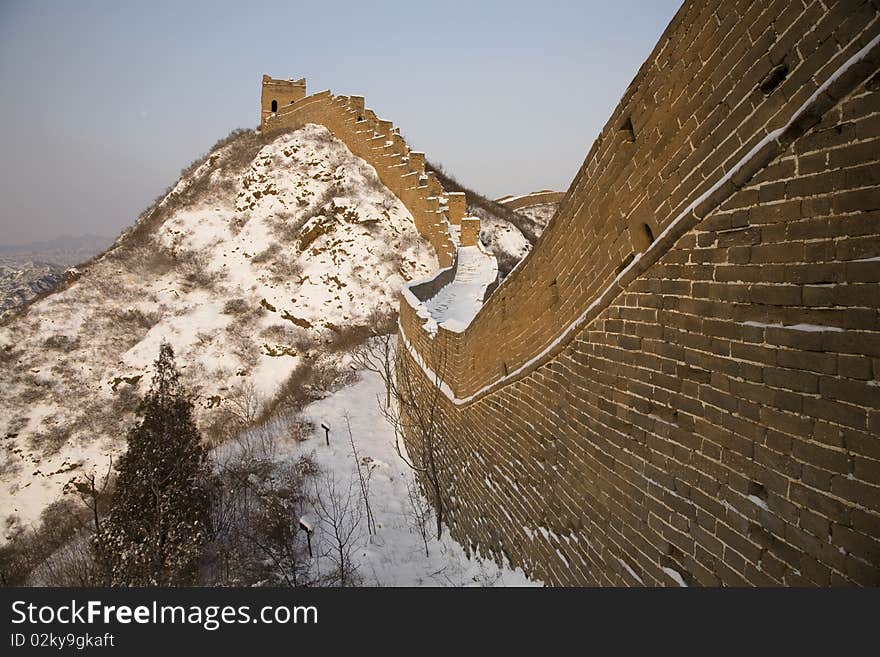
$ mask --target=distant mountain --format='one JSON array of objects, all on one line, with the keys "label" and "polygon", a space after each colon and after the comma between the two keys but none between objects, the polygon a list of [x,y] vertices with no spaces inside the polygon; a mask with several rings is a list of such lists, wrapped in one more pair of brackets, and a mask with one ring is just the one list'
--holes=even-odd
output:
[{"label": "distant mountain", "polygon": [[88,234],[77,236],[63,235],[53,239],[18,245],[8,245],[0,244],[0,264],[8,266],[22,265],[35,262],[52,264],[63,268],[79,264],[105,251],[113,242],[113,238]]},{"label": "distant mountain", "polygon": [[23,262],[12,266],[2,263],[4,259],[0,258],[0,316],[5,311],[20,305],[40,294],[52,289],[65,278],[65,269],[54,264],[38,262]]}]

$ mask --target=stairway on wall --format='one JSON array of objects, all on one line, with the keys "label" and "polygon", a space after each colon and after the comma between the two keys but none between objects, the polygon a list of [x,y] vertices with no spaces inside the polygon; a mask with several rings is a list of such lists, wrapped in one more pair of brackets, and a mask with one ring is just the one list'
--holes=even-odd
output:
[{"label": "stairway on wall", "polygon": [[466,328],[479,311],[482,306],[487,289],[498,280],[498,267],[495,258],[484,251],[481,245],[458,247],[456,273],[454,279],[424,304],[430,316],[430,321],[451,331],[458,332]]}]

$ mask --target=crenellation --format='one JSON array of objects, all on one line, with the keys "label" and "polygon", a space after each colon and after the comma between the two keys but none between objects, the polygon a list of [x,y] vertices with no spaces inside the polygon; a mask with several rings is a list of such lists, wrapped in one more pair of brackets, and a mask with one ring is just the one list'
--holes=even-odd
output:
[{"label": "crenellation", "polygon": [[[265,113],[261,118],[261,129],[267,131],[298,128],[310,122],[324,125],[356,155],[365,159],[374,167],[383,183],[402,200],[412,214],[417,229],[433,247],[440,267],[449,266],[455,257],[455,246],[446,221],[437,221],[439,204],[436,198],[432,201],[427,197],[446,195],[441,184],[430,174],[424,178],[424,153],[411,153],[405,141],[391,121],[378,118],[373,110],[365,107],[363,96],[334,96],[327,90],[311,96],[305,96],[305,80],[300,80],[294,86],[303,92],[288,109]],[[287,81],[280,81],[278,86],[265,75],[264,86],[274,88],[280,86],[286,88]]]}]

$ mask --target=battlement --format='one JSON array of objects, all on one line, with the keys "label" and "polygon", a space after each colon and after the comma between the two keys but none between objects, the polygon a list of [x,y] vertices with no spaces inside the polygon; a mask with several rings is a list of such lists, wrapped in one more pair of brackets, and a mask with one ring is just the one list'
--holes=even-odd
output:
[{"label": "battlement", "polygon": [[[377,117],[374,111],[366,107],[363,96],[336,96],[327,90],[308,96],[302,96],[273,112],[265,113],[268,87],[274,95],[275,81],[264,76],[261,129],[266,132],[298,128],[308,123],[324,125],[355,154],[374,167],[380,179],[404,204],[412,215],[418,232],[433,246],[440,268],[449,267],[455,261],[459,227],[466,210],[466,197],[458,193],[448,194],[432,172],[425,172],[425,153],[411,150],[392,121]],[[474,241],[472,231],[479,235],[479,218],[471,218],[468,229],[468,240]],[[304,94],[305,84],[302,79],[292,83],[295,90],[301,88]]]}]

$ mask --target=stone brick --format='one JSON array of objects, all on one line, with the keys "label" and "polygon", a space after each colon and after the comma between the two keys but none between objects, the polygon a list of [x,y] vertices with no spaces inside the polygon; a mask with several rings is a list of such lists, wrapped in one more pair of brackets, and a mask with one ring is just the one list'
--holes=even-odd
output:
[{"label": "stone brick", "polygon": [[[656,567],[664,559],[690,572],[696,583],[818,585],[877,582],[880,533],[880,394],[873,382],[880,372],[880,262],[880,230],[878,89],[848,74],[836,75],[832,95],[818,95],[799,117],[794,113],[834,74],[858,45],[876,32],[865,10],[849,12],[844,5],[743,3],[735,9],[715,0],[709,3],[688,2],[626,93],[533,252],[487,301],[467,330],[441,338],[452,356],[447,384],[458,404],[441,395],[441,458],[456,500],[450,512],[453,535],[487,554],[500,554],[551,584],[634,584],[619,560],[624,560],[650,585],[668,583]],[[570,527],[574,544],[593,546],[564,568],[557,555],[558,539],[540,534],[526,543],[519,527]],[[401,303],[401,331],[421,354],[440,343],[425,336],[415,309]],[[483,484],[499,466],[516,482],[516,493],[496,499]],[[767,96],[756,87],[782,57],[790,66],[789,75]],[[638,215],[648,217],[655,240],[647,251],[627,222]],[[786,127],[780,138],[740,161],[773,127]],[[635,143],[612,138],[628,117],[634,127]],[[614,283],[631,252],[644,256]],[[546,290],[558,280],[558,300],[548,304]],[[736,164],[736,185],[721,179]],[[499,375],[521,369],[517,379],[498,380]],[[419,388],[427,398],[431,382],[422,378]],[[413,454],[418,435],[404,437]],[[553,446],[532,439],[553,434]]]}]

